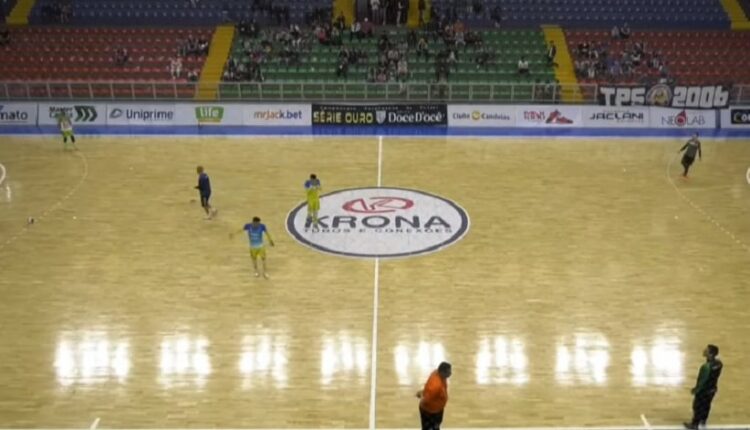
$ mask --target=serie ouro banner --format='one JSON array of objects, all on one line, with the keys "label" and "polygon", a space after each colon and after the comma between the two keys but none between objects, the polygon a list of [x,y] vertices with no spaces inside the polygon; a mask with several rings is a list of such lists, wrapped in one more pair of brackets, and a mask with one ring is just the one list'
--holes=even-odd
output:
[{"label": "serie ouro banner", "polygon": [[312,104],[312,122],[313,126],[330,125],[363,126],[444,126],[448,124],[447,106],[443,104],[404,104],[370,105]]},{"label": "serie ouro banner", "polygon": [[666,84],[658,84],[651,86],[600,86],[598,95],[599,103],[606,106],[621,106],[644,105],[681,108],[706,109],[722,108],[727,107],[731,88],[720,85],[696,86],[670,86]]}]

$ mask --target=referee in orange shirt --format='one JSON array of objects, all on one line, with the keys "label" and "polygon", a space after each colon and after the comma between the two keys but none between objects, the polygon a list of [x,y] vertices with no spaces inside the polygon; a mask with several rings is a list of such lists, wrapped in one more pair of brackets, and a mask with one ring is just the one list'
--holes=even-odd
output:
[{"label": "referee in orange shirt", "polygon": [[448,400],[447,387],[447,379],[452,375],[452,368],[450,363],[446,362],[441,362],[437,369],[432,372],[424,386],[423,390],[418,391],[416,396],[420,399],[419,408],[421,420],[422,430],[439,430],[443,419],[444,409]]}]

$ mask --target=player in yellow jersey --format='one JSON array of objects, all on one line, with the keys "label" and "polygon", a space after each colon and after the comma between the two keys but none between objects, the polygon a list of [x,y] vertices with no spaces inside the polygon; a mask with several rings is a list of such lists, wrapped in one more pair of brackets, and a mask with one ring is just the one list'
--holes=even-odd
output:
[{"label": "player in yellow jersey", "polygon": [[318,213],[320,209],[320,194],[322,190],[321,182],[320,181],[315,174],[311,174],[309,178],[304,185],[306,192],[308,213],[307,218],[313,225],[317,226],[318,222]]},{"label": "player in yellow jersey", "polygon": [[61,113],[58,117],[58,122],[63,139],[63,148],[65,151],[68,147],[68,138],[70,138],[73,149],[77,149],[75,142],[75,136],[73,131],[73,127],[71,119],[64,113]]}]

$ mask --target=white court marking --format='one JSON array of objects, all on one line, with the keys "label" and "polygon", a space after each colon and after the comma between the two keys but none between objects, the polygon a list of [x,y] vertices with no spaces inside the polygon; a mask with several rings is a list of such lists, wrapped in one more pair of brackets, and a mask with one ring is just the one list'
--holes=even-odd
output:
[{"label": "white court marking", "polygon": [[[36,216],[32,215],[35,221],[40,221],[57,211],[67,200],[75,194],[88,177],[89,169],[87,158],[83,152],[78,151],[74,153],[82,160],[83,172],[81,177],[77,184],[65,195],[55,203],[46,209],[40,214]],[[3,242],[0,246],[0,251],[26,233],[30,230],[31,225],[27,224]]]},{"label": "white court marking", "polygon": [[[444,430],[643,430],[643,426],[634,426],[629,426],[567,427],[440,427]],[[369,430],[365,428],[208,428],[192,428],[175,427],[171,428],[141,428],[137,429],[121,428],[112,428],[106,430]],[[750,430],[750,424],[729,424],[725,425],[709,425],[704,428],[708,430]],[[684,430],[684,426],[652,426],[651,430]],[[79,428],[35,428],[32,430],[82,430]],[[377,428],[380,430],[415,430],[414,426],[409,428]],[[0,430],[31,430],[28,428],[23,429],[13,428],[0,428]]]},{"label": "white court marking", "polygon": [[[369,430],[374,430],[376,425],[376,403],[377,381],[377,362],[378,328],[379,296],[379,258],[376,257],[374,263],[373,307],[372,339],[371,344],[371,383],[369,414]],[[382,186],[383,143],[383,137],[379,135],[378,140],[377,173],[377,180],[376,182],[378,187]]]},{"label": "white court marking", "polygon": [[652,430],[652,428],[650,424],[645,415],[646,414],[641,414],[640,416],[641,420],[643,423],[644,427],[648,430]]},{"label": "white court marking", "polygon": [[[678,156],[679,154],[673,156],[667,166],[666,173],[666,178],[681,198],[706,219],[711,222],[714,226],[726,235],[735,243],[741,247],[746,251],[750,252],[750,247],[739,238],[732,232],[727,229],[701,207],[695,203],[683,193],[681,189],[676,186],[671,174],[671,167],[674,161]],[[750,173],[750,168],[748,172]]]},{"label": "white court marking", "polygon": [[750,167],[748,167],[746,174],[746,180],[749,185],[750,185]]},{"label": "white court marking", "polygon": [[96,430],[100,422],[100,418],[98,416],[93,422],[90,427],[90,430]]}]

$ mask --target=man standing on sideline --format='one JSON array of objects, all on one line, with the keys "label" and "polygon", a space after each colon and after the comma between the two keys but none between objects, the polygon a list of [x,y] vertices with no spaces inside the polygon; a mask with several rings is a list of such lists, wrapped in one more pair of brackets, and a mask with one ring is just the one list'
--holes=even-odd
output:
[{"label": "man standing on sideline", "polygon": [[696,152],[700,160],[702,158],[701,143],[698,139],[698,135],[699,134],[695,133],[678,152],[686,151],[682,158],[681,163],[684,169],[683,176],[682,174],[683,179],[687,179],[689,169],[695,160]]},{"label": "man standing on sideline", "polygon": [[444,409],[448,400],[447,385],[447,379],[452,375],[452,368],[450,363],[446,362],[441,362],[437,369],[432,372],[424,386],[423,390],[418,391],[416,395],[420,400],[419,407],[422,430],[439,430],[443,419]]},{"label": "man standing on sideline", "polygon": [[198,179],[198,184],[195,189],[199,190],[201,205],[206,214],[206,219],[210,220],[216,215],[217,211],[216,209],[212,208],[209,201],[211,196],[211,188],[209,176],[205,172],[203,166],[197,166],[196,171],[199,176]]},{"label": "man standing on sideline", "polygon": [[717,385],[723,366],[722,362],[718,359],[719,349],[716,345],[709,344],[703,351],[703,355],[707,360],[700,368],[697,380],[696,385],[690,392],[694,395],[693,406],[693,416],[692,421],[683,423],[686,429],[697,430],[700,426],[704,428],[709,415],[712,401],[717,391]]}]

